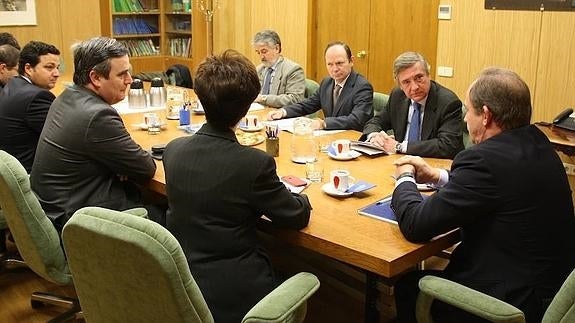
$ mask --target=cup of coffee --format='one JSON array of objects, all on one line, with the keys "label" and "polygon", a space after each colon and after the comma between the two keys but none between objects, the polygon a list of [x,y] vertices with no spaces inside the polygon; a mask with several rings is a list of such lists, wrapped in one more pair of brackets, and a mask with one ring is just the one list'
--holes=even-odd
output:
[{"label": "cup of coffee", "polygon": [[256,128],[260,125],[259,123],[259,119],[257,115],[246,115],[244,119],[243,124],[245,128],[252,128],[250,129]]},{"label": "cup of coffee", "polygon": [[349,188],[350,182],[350,175],[349,171],[345,170],[333,170],[330,174],[330,181],[333,186],[333,188],[341,192],[347,192],[345,191]]},{"label": "cup of coffee", "polygon": [[336,155],[347,155],[350,151],[351,141],[346,139],[338,139],[340,140],[335,140],[332,144]]}]

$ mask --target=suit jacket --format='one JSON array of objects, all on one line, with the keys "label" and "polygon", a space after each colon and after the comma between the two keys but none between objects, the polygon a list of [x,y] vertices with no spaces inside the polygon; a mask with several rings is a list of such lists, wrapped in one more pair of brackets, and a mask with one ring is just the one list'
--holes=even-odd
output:
[{"label": "suit jacket", "polygon": [[50,91],[39,87],[29,82],[20,76],[17,76],[10,79],[6,86],[2,91],[4,93],[0,97],[0,130],[0,149],[4,150],[19,160],[28,173],[31,171],[38,141],[41,132],[48,112],[51,104],[55,97]]},{"label": "suit jacket", "polygon": [[299,103],[293,104],[285,107],[287,114],[287,118],[307,115],[322,109],[325,118],[326,130],[350,129],[362,131],[365,122],[373,116],[373,89],[370,83],[361,75],[352,70],[340,94],[336,107],[333,106],[333,90],[336,82],[330,77],[326,77],[321,81],[319,90],[315,92],[312,96]]},{"label": "suit jacket", "polygon": [[260,150],[240,145],[232,130],[219,130],[206,123],[194,136],[178,138],[169,143],[163,155],[166,180],[166,188],[170,210],[167,220],[167,227],[179,241],[187,258],[190,269],[203,294],[216,322],[240,322],[247,311],[276,286],[271,263],[257,237],[256,224],[263,214],[275,225],[299,230],[308,224],[311,207],[305,195],[291,194],[277,176],[274,158]]},{"label": "suit jacket", "polygon": [[[456,95],[450,90],[431,80],[431,87],[426,101],[421,131],[421,141],[413,143],[408,143],[406,153],[419,156],[452,159],[460,151],[464,149],[462,137],[463,135],[461,126],[462,122],[461,102]],[[393,130],[397,142],[403,142],[406,136],[408,111],[411,101],[400,88],[394,88],[387,103],[380,113],[366,123],[361,140],[365,140],[368,134],[374,132]]]},{"label": "suit jacket", "polygon": [[454,158],[448,184],[423,202],[414,182],[400,183],[393,193],[392,206],[396,212],[401,231],[408,240],[419,242],[456,228],[461,227],[462,241],[452,254],[446,273],[448,278],[505,301],[524,311],[529,322],[539,322],[549,302],[575,265],[575,219],[569,184],[561,161],[544,134],[532,125],[503,132],[460,153]]},{"label": "suit jacket", "polygon": [[98,206],[118,210],[122,210],[142,205],[138,189],[129,181],[121,181],[118,175],[128,176],[128,179],[142,182],[150,179],[155,174],[156,166],[150,154],[133,141],[116,110],[91,91],[85,88],[76,85],[66,89],[54,102],[48,114],[44,128],[41,134],[31,175],[31,185],[38,197],[43,208],[58,230],[77,209],[86,206]]},{"label": "suit jacket", "polygon": [[[296,103],[301,101],[304,99],[305,89],[305,76],[302,67],[298,64],[284,57],[280,57],[276,67],[270,88],[270,91],[265,101],[265,104],[274,107],[282,107],[286,105]],[[263,88],[263,82],[265,77],[266,67],[261,63],[257,68],[258,77]]]}]

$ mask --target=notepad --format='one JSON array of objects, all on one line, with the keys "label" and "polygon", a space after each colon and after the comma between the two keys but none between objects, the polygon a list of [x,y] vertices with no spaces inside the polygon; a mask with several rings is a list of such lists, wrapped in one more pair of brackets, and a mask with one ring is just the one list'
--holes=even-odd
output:
[{"label": "notepad", "polygon": [[[358,210],[359,214],[375,218],[381,220],[396,224],[398,224],[396,216],[391,206],[392,195],[390,195],[381,200],[368,205]],[[421,195],[425,199],[429,197],[428,195]]]}]

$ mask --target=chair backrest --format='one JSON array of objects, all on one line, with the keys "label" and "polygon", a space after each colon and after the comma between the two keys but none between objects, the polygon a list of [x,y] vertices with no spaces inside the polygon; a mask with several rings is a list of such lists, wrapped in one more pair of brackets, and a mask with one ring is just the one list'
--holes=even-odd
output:
[{"label": "chair backrest", "polygon": [[199,289],[190,272],[184,253],[174,236],[162,226],[152,221],[117,211],[94,207],[88,207],[77,210],[64,227],[62,236],[70,268],[81,307],[88,322],[213,322],[212,316]]},{"label": "chair backrest", "polygon": [[373,105],[374,115],[378,115],[387,103],[389,98],[389,95],[378,92],[374,92],[373,95]]},{"label": "chair backrest", "polygon": [[575,322],[575,271],[574,269],[567,278],[547,309],[542,320],[542,323],[569,322]]},{"label": "chair backrest", "polygon": [[316,92],[319,88],[319,84],[315,81],[311,79],[306,79],[305,82],[305,88],[304,97],[307,98],[309,97]]},{"label": "chair backrest", "polygon": [[176,64],[169,67],[168,68],[165,73],[168,79],[168,83],[172,85],[193,89],[193,81],[190,70],[186,65]]},{"label": "chair backrest", "polygon": [[45,214],[37,198],[31,190],[29,176],[24,168],[17,159],[4,151],[0,151],[0,207],[20,254],[29,268],[48,281],[63,285],[71,284],[72,278],[60,242],[59,234]]}]

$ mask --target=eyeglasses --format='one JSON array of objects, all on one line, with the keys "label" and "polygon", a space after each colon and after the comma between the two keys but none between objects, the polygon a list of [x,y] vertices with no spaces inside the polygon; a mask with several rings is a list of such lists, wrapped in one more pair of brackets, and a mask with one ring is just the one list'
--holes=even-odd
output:
[{"label": "eyeglasses", "polygon": [[419,85],[423,84],[426,81],[427,75],[423,74],[418,74],[413,77],[414,78],[402,80],[400,83],[401,87],[406,87],[410,86],[412,82],[414,82]]}]

